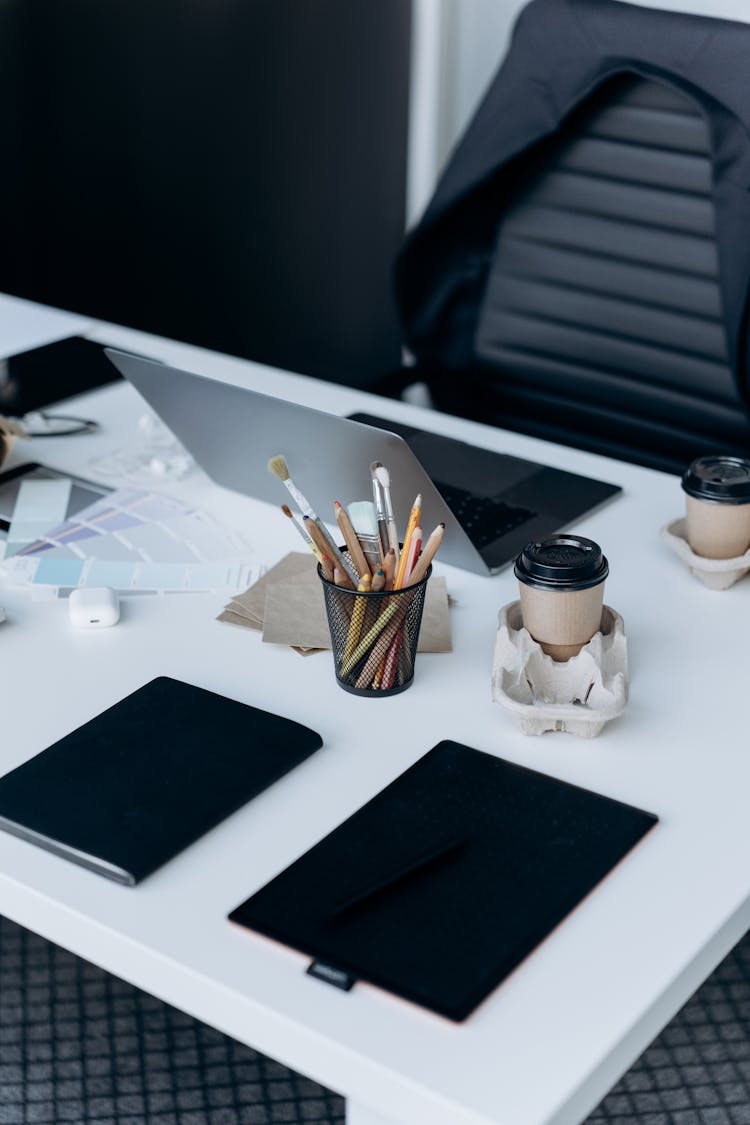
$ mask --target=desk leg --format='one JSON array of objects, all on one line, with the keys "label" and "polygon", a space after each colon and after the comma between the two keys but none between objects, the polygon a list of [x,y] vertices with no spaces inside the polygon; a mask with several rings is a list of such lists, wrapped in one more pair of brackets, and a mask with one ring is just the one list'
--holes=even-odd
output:
[{"label": "desk leg", "polygon": [[393,1121],[384,1117],[365,1107],[346,1098],[346,1125],[394,1125]]}]

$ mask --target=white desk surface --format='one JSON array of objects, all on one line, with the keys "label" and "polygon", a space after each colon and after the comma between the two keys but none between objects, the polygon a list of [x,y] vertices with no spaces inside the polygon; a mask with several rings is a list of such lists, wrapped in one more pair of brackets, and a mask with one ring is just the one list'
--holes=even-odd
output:
[{"label": "white desk surface", "polygon": [[[748,743],[745,631],[750,607],[750,579],[722,594],[707,590],[689,575],[660,541],[659,528],[682,509],[682,494],[675,478],[115,327],[72,319],[56,325],[222,378],[343,413],[365,408],[622,484],[625,495],[575,528],[600,542],[611,563],[605,599],[625,616],[631,663],[631,698],[624,716],[592,742],[559,733],[524,739],[508,715],[491,702],[489,681],[498,607],[518,596],[511,569],[487,579],[437,564],[454,598],[452,655],[420,654],[412,689],[385,702],[351,697],[336,686],[328,653],[303,659],[287,648],[263,644],[258,633],[215,622],[224,598],[202,595],[128,600],[121,625],[101,632],[75,632],[68,626],[65,602],[37,603],[20,590],[0,589],[8,621],[0,627],[1,773],[9,770],[156,675],[170,675],[292,717],[321,732],[323,750],[135,889],[121,887],[0,832],[0,909],[7,916],[348,1096],[350,1121],[445,1125],[565,1125],[582,1119],[750,925],[750,747]],[[345,995],[305,975],[306,959],[230,926],[226,914],[444,737],[451,738],[653,811],[662,822],[462,1026],[453,1024],[364,985]],[[99,434],[16,447],[14,461],[33,458],[86,475],[91,459],[130,440],[143,405],[127,384],[72,399],[68,409],[101,421]],[[172,488],[228,520],[252,529],[259,554],[269,565],[300,543],[277,509],[219,489],[198,472]],[[19,338],[13,327],[34,312],[28,304],[0,297],[0,355]],[[51,338],[48,312],[39,309],[40,341]]]}]

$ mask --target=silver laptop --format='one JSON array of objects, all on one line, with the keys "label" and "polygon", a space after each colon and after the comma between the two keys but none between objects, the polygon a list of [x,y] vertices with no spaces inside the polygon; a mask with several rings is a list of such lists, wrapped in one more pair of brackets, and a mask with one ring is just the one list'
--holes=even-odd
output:
[{"label": "silver laptop", "polygon": [[343,417],[170,367],[159,362],[108,348],[105,353],[217,484],[278,506],[290,500],[287,490],[267,468],[270,457],[284,455],[292,478],[322,519],[334,525],[334,499],[347,506],[352,501],[372,499],[370,464],[378,460],[389,469],[394,510],[398,527],[404,530],[416,494],[422,493],[425,536],[442,520],[447,527],[439,558],[444,562],[481,574],[495,573],[514,559],[525,543],[550,535],[617,494],[619,487],[366,414]]}]

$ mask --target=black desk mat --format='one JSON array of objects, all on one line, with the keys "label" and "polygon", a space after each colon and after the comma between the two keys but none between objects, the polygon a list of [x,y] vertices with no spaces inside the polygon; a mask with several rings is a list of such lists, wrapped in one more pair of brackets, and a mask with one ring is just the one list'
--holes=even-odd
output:
[{"label": "black desk mat", "polygon": [[444,740],[319,843],[230,914],[230,920],[300,950],[322,963],[322,975],[367,981],[454,1020],[461,1021],[516,967],[658,821],[654,815],[451,741]]}]

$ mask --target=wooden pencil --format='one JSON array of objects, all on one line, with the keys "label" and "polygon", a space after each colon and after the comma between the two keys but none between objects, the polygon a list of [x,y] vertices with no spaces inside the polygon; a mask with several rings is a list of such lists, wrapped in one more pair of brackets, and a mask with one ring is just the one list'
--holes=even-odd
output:
[{"label": "wooden pencil", "polygon": [[333,544],[329,535],[325,531],[321,522],[305,514],[303,518],[303,526],[323,554],[327,554],[332,561],[334,566],[339,567],[347,578],[347,587],[353,589],[357,589],[344,559],[337,547]]},{"label": "wooden pencil", "polygon": [[[341,673],[342,677],[349,673],[344,672],[344,668],[355,650],[359,640],[368,599],[364,597],[355,598],[344,650]],[[369,572],[360,579],[358,593],[365,594],[370,593],[371,583],[371,577]]]},{"label": "wooden pencil", "polygon": [[445,523],[439,523],[427,540],[410,576],[408,581],[408,585],[413,585],[421,581],[424,577],[443,539],[445,530]]},{"label": "wooden pencil", "polygon": [[405,534],[398,566],[394,582],[394,588],[399,589],[404,583],[404,575],[406,563],[406,558],[411,538],[415,527],[420,523],[422,507],[422,497],[420,493],[416,497],[410,513]]},{"label": "wooden pencil", "polygon": [[350,557],[360,579],[366,574],[372,574],[360,543],[346,509],[336,500],[334,506],[336,520],[348,549]]},{"label": "wooden pencil", "polygon": [[389,590],[394,588],[394,577],[396,569],[396,555],[391,547],[386,553],[385,559],[383,564],[383,568],[385,576],[385,589]]}]

